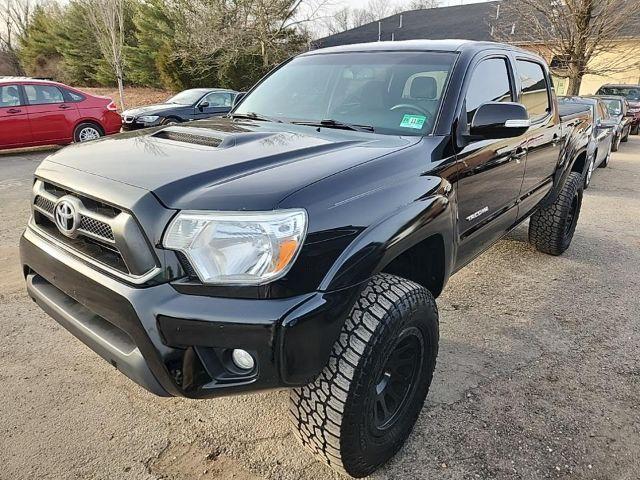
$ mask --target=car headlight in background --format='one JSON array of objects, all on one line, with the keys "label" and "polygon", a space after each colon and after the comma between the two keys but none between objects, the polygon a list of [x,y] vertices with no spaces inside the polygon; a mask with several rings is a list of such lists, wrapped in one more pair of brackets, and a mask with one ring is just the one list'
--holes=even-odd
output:
[{"label": "car headlight in background", "polygon": [[307,228],[307,215],[305,210],[299,209],[265,212],[219,212],[185,211],[178,214],[170,223],[164,236],[163,244],[166,248],[179,251],[186,255],[201,281],[208,284],[260,285],[272,281],[285,275],[297,257],[305,237]]},{"label": "car headlight in background", "polygon": [[142,123],[153,123],[159,119],[159,116],[149,115],[151,116],[142,116],[138,117],[138,121]]}]

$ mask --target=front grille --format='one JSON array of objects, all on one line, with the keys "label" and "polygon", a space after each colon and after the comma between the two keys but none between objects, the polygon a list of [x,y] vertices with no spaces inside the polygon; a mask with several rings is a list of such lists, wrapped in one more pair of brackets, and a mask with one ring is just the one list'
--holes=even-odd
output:
[{"label": "front grille", "polygon": [[[97,237],[113,241],[114,237],[112,229],[109,224],[91,217],[82,215],[80,217],[79,229]],[[54,215],[55,202],[40,195],[36,195],[34,202],[35,206],[52,216]]]},{"label": "front grille", "polygon": [[112,229],[109,225],[103,222],[90,217],[85,216],[81,216],[79,227],[79,229],[93,234],[93,235],[111,240],[114,240],[114,237]]},{"label": "front grille", "polygon": [[[101,268],[138,283],[158,269],[153,251],[149,248],[145,250],[140,245],[148,244],[138,224],[129,213],[111,205],[38,179],[34,184],[33,211],[33,222],[36,228],[62,246],[78,254]],[[68,236],[62,233],[56,224],[56,205],[63,197],[67,204],[71,204],[75,213],[75,230],[67,232]]]},{"label": "front grille", "polygon": [[36,206],[50,214],[53,215],[55,206],[55,202],[39,195],[38,194],[35,198],[34,203]]}]

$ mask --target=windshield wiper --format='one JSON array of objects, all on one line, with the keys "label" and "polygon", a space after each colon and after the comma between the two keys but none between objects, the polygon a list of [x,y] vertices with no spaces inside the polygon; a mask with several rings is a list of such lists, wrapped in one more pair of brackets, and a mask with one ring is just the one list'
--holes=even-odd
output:
[{"label": "windshield wiper", "polygon": [[240,118],[245,118],[260,121],[265,121],[279,123],[283,123],[283,121],[279,119],[255,113],[256,112],[248,112],[244,114],[229,114],[228,117],[233,119]]},{"label": "windshield wiper", "polygon": [[314,121],[297,121],[292,123],[299,125],[313,126],[330,128],[343,129],[357,131],[361,131],[374,132],[375,130],[373,126],[367,125],[351,124],[342,122],[332,119],[324,119],[318,122]]}]

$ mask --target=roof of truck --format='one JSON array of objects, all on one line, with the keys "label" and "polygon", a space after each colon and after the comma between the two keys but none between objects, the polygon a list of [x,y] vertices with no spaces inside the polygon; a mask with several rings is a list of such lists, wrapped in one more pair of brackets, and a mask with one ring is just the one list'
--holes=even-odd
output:
[{"label": "roof of truck", "polygon": [[436,40],[416,39],[418,40],[387,41],[360,43],[333,46],[310,51],[301,55],[303,56],[328,53],[351,52],[380,51],[431,51],[458,52],[466,50],[483,50],[492,48],[503,49],[522,52],[530,55],[535,56],[532,52],[521,49],[512,45],[494,42],[484,41],[476,41],[460,39],[446,39]]}]

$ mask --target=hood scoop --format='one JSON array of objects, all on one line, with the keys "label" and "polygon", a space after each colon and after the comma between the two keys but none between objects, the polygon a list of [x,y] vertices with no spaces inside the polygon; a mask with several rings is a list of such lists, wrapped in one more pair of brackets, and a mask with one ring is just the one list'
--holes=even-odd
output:
[{"label": "hood scoop", "polygon": [[223,140],[216,136],[204,134],[198,134],[185,131],[179,131],[171,129],[163,129],[153,134],[152,137],[168,140],[196,145],[211,147],[215,148],[219,147]]}]

